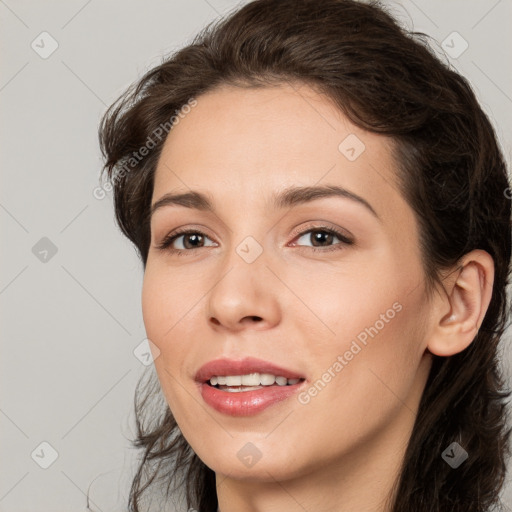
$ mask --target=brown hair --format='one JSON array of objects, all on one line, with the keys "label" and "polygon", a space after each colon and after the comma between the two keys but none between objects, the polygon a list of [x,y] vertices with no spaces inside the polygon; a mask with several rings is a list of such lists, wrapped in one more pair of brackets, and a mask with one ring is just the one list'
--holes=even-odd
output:
[{"label": "brown hair", "polygon": [[[485,249],[494,259],[495,273],[491,302],[477,336],[466,350],[450,357],[435,356],[395,490],[392,512],[483,512],[500,503],[498,495],[505,481],[506,459],[510,453],[505,400],[511,393],[504,390],[497,349],[504,331],[509,308],[506,295],[511,259],[511,207],[507,170],[492,127],[467,81],[434,55],[424,34],[406,32],[377,2],[364,3],[351,0],[255,0],[203,30],[192,43],[166,59],[129,88],[106,112],[100,126],[100,142],[109,178],[114,185],[115,212],[120,229],[136,245],[145,269],[150,241],[149,215],[155,169],[165,137],[160,139],[146,157],[125,169],[133,154],[146,144],[149,137],[190,99],[223,84],[252,87],[291,82],[307,84],[329,97],[352,122],[368,131],[388,135],[394,142],[394,154],[401,191],[419,220],[422,254],[429,293],[434,290],[445,270],[454,269],[462,256],[473,249]],[[138,512],[142,495],[153,484],[166,481],[169,494],[171,481],[186,492],[187,504],[205,512],[216,512],[217,502],[214,472],[199,459],[182,435],[167,404],[162,402],[160,416],[149,406],[160,392],[158,387],[147,387],[141,400],[137,386],[135,405],[138,434],[134,444],[144,452],[130,492],[130,510]],[[470,454],[468,460],[453,470],[440,455],[455,440]]]}]

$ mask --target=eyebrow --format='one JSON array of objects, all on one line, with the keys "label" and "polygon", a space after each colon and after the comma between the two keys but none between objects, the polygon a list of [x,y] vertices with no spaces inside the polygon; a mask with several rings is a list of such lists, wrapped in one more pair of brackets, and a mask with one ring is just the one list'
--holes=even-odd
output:
[{"label": "eyebrow", "polygon": [[[279,192],[273,194],[270,199],[269,206],[274,209],[281,209],[307,203],[320,198],[339,197],[351,200],[362,205],[380,221],[381,219],[370,203],[360,196],[342,187],[334,185],[325,185],[321,186],[314,186],[298,187],[294,186],[286,188]],[[163,196],[152,205],[150,213],[150,220],[156,211],[166,206],[178,205],[203,211],[215,212],[215,209],[212,202],[208,196],[196,191],[182,193],[168,193]]]}]

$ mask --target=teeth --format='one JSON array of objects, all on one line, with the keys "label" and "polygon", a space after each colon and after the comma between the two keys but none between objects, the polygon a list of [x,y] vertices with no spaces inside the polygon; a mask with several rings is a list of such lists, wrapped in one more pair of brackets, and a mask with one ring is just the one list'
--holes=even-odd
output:
[{"label": "teeth", "polygon": [[260,383],[263,385],[273,385],[276,380],[276,378],[274,375],[268,374],[260,374]]},{"label": "teeth", "polygon": [[227,376],[225,385],[230,386],[241,386],[242,384],[242,376]]},{"label": "teeth", "polygon": [[276,383],[280,386],[293,385],[297,384],[301,380],[300,378],[288,379],[282,376],[275,376],[271,374],[263,373],[251,373],[251,374],[232,376],[212,376],[209,381],[212,386],[220,385],[218,386],[226,386],[235,387],[246,386],[245,390],[252,390],[249,387],[258,389],[259,386],[270,386]]},{"label": "teeth", "polygon": [[260,375],[257,373],[254,373],[250,374],[241,376],[241,384],[244,386],[259,386],[260,384]]}]

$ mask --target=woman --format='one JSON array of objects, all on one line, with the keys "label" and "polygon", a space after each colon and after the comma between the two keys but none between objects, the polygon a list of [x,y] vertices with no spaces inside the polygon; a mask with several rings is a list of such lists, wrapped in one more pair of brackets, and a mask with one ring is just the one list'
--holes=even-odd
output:
[{"label": "woman", "polygon": [[[484,512],[499,504],[509,446],[503,383],[497,354],[509,311],[505,292],[511,256],[510,199],[507,171],[493,129],[466,81],[436,58],[424,44],[405,32],[380,6],[348,0],[256,0],[206,29],[189,45],[146,74],[107,111],[100,127],[100,142],[113,188],[118,225],[139,251],[144,267],[142,311],[161,390],[151,386],[137,403],[138,445],[144,452],[130,495],[131,510],[139,511],[142,497],[160,483],[170,498],[173,488],[186,490],[187,505],[202,512],[285,511]],[[147,407],[161,394],[166,399],[162,412]]]}]

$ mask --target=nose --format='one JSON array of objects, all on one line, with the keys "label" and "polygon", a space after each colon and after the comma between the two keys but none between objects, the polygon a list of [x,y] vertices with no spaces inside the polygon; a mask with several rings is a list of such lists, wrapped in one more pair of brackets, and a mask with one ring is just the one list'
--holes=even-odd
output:
[{"label": "nose", "polygon": [[207,312],[209,323],[215,330],[223,329],[236,332],[249,328],[254,328],[261,330],[270,328],[278,324],[281,318],[281,308],[279,298],[279,293],[282,287],[272,271],[268,268],[263,253],[255,262],[247,263],[235,253],[224,268],[218,281],[210,290],[207,301]]}]

